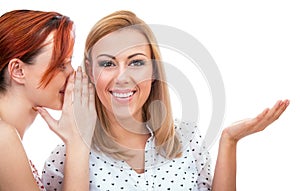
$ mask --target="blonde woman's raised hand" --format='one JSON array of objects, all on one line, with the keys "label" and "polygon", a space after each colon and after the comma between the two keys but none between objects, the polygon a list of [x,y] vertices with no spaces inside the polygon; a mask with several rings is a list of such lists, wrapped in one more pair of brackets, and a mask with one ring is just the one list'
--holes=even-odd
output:
[{"label": "blonde woman's raised hand", "polygon": [[89,84],[87,75],[82,71],[81,67],[79,67],[76,72],[69,77],[67,86],[65,91],[64,102],[62,109],[62,114],[59,120],[55,120],[47,111],[47,110],[41,107],[37,107],[37,110],[47,123],[51,130],[54,131],[66,144],[75,140],[73,139],[81,139],[89,148],[91,144],[92,136],[93,135],[97,117],[95,107],[95,92],[93,86]]},{"label": "blonde woman's raised hand", "polygon": [[285,111],[289,104],[289,100],[280,100],[270,109],[268,108],[266,109],[256,117],[239,121],[224,129],[223,134],[224,135],[232,141],[237,142],[244,137],[245,137],[249,135],[263,130],[272,123],[279,118],[284,111]]}]

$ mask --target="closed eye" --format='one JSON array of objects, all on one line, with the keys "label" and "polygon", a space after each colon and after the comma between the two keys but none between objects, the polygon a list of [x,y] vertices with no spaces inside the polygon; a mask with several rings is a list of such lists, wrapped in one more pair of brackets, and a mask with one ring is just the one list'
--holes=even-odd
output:
[{"label": "closed eye", "polygon": [[64,59],[66,60],[62,63],[58,65],[57,66],[58,69],[62,71],[66,70],[68,65],[72,64],[71,63],[71,58],[69,59]]},{"label": "closed eye", "polygon": [[66,69],[66,64],[64,63],[62,63],[57,66],[58,68],[59,69],[63,71]]}]

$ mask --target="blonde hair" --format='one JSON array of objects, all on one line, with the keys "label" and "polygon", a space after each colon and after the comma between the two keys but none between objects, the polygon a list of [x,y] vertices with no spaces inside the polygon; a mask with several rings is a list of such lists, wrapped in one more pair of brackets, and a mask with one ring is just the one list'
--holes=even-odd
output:
[{"label": "blonde hair", "polygon": [[[143,119],[151,129],[155,138],[156,149],[161,156],[172,159],[181,156],[181,144],[175,132],[174,122],[173,120],[168,87],[166,83],[164,68],[161,63],[161,58],[160,51],[153,33],[148,25],[144,21],[140,19],[133,13],[129,11],[117,11],[99,20],[93,27],[87,37],[85,47],[84,61],[88,61],[91,65],[90,53],[94,45],[102,38],[108,34],[121,29],[129,27],[139,32],[145,36],[149,43],[151,53],[151,57],[153,65],[153,74],[155,78],[152,85],[149,97],[143,106]],[[106,110],[96,94],[96,107],[99,123],[96,127],[92,142],[92,147],[97,151],[102,152],[118,159],[126,159],[128,156],[120,149],[113,136],[110,130],[110,123],[107,117]],[[158,101],[163,104],[152,104]]]}]

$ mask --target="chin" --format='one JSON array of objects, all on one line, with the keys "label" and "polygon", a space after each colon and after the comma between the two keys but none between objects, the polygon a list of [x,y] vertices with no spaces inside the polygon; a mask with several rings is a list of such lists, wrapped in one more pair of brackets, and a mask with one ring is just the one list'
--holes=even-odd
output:
[{"label": "chin", "polygon": [[54,110],[62,110],[63,103],[61,102],[56,103],[54,105],[54,103],[50,105],[51,104],[45,104],[44,107]]},{"label": "chin", "polygon": [[121,112],[117,111],[119,112],[114,112],[113,114],[116,119],[119,120],[131,119],[135,119],[134,116],[134,114],[130,113],[128,113],[128,111]]}]

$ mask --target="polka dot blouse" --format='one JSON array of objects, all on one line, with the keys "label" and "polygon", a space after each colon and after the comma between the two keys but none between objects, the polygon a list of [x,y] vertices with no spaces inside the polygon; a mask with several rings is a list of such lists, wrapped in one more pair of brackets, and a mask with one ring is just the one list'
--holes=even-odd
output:
[{"label": "polka dot blouse", "polygon": [[[90,190],[95,191],[114,191],[118,190],[133,191],[162,191],[167,190],[198,191],[204,191],[211,190],[211,178],[212,176],[210,166],[211,160],[209,154],[204,145],[203,140],[195,123],[180,123],[180,125],[176,125],[176,131],[179,133],[183,147],[183,152],[181,158],[167,159],[158,154],[155,149],[153,134],[148,140],[145,147],[145,169],[144,173],[138,173],[125,162],[121,160],[117,160],[106,155],[92,150],[90,153]],[[58,191],[62,189],[63,176],[64,176],[63,168],[66,155],[64,145],[59,145],[51,154],[45,164],[42,176],[42,181],[47,190]]]}]

